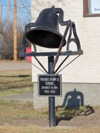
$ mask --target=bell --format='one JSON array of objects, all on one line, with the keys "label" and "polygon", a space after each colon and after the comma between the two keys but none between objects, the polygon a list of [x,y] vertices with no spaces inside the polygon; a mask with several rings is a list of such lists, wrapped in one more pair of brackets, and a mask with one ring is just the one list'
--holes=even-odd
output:
[{"label": "bell", "polygon": [[[58,15],[54,13],[50,12],[44,12],[44,13],[38,25],[37,26],[26,33],[26,38],[32,43],[38,45],[42,47],[49,48],[58,48],[60,44],[61,40],[63,36],[60,34],[59,29],[59,24]],[[63,45],[63,47],[66,43],[66,40],[64,40]]]}]

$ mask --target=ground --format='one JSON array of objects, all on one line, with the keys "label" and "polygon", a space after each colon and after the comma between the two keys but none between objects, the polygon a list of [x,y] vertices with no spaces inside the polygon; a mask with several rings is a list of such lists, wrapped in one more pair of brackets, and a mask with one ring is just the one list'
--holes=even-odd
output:
[{"label": "ground", "polygon": [[[69,128],[85,128],[83,129],[90,128],[99,128],[100,126],[100,108],[95,108],[93,112],[90,113],[92,114],[81,114],[80,116],[76,116],[72,118],[68,118],[64,117],[60,118],[56,118],[57,122],[56,121],[56,126],[60,127],[58,126]],[[44,118],[34,119],[32,120],[27,118],[19,119],[21,118],[17,119],[19,118],[15,119],[11,119],[13,120],[10,122],[0,122],[0,125],[6,125],[21,126],[28,126],[33,125],[34,127],[34,125],[42,127],[49,127],[49,120],[48,118]]]},{"label": "ground", "polygon": [[[15,102],[9,103],[11,102],[5,103],[6,102],[1,102],[0,105],[0,133],[42,133],[65,133],[100,133],[100,107],[94,108],[96,107],[87,107],[87,109],[86,111],[79,114],[80,115],[75,115],[70,117],[66,117],[65,114],[67,113],[66,110],[63,110],[60,114],[60,110],[58,115],[56,118],[56,127],[52,129],[53,128],[49,128],[49,120],[47,114],[45,117],[45,112],[47,112],[47,110],[43,112],[43,111],[40,110],[42,112],[39,116],[39,110],[38,111],[33,109],[33,104],[30,104],[29,102],[28,106],[20,105],[19,104],[15,106]],[[13,82],[9,82],[9,80],[11,80],[12,77],[8,78],[4,76],[4,77],[1,77],[1,83],[0,85],[2,85],[5,80],[6,84],[5,83],[5,87],[7,86],[8,89],[9,88],[13,87],[14,89],[18,90],[18,87],[17,89],[13,85],[13,84],[16,85],[19,81],[19,77],[13,78]],[[6,64],[4,66],[10,66],[8,67],[3,67],[1,64],[0,66],[0,70],[2,70],[2,74],[5,75],[13,75],[13,73],[10,69],[12,65],[14,65],[16,66],[16,63],[10,63],[10,65]],[[30,73],[25,67],[25,71],[22,72],[23,65],[19,68],[19,67],[14,67],[14,66],[12,67],[18,69],[21,71],[21,73],[19,72],[14,70],[14,76],[15,75],[20,73],[22,75],[24,72],[24,74],[28,74]],[[26,84],[30,85],[31,79],[28,80],[26,79],[31,77],[27,77],[25,78],[28,83]],[[9,72],[8,69],[6,72],[4,68],[9,68]],[[22,83],[20,87],[19,88],[22,88],[22,85],[27,86],[23,84]],[[8,87],[8,83],[8,81],[10,86],[11,87]],[[20,77],[22,81],[23,81],[22,77]],[[15,95],[13,101],[16,98]],[[3,93],[1,90],[0,94]],[[25,66],[25,63],[22,64]],[[8,90],[11,92],[11,89]],[[43,118],[40,116],[43,115]],[[26,73],[26,70],[27,71],[29,72]],[[7,89],[3,89],[7,91]],[[11,100],[10,98],[8,101]],[[4,87],[4,86],[0,86],[3,87]],[[24,114],[23,112],[24,109]],[[68,113],[69,114],[70,110]],[[4,80],[2,79],[4,78]],[[1,96],[3,96],[2,94]],[[35,116],[33,117],[31,116]],[[30,65],[29,66],[30,68]],[[19,86],[19,83],[18,84]],[[22,98],[22,95],[21,96]],[[56,110],[57,112],[57,109]],[[34,112],[36,113],[33,113]],[[36,116],[36,119],[35,117]]]}]

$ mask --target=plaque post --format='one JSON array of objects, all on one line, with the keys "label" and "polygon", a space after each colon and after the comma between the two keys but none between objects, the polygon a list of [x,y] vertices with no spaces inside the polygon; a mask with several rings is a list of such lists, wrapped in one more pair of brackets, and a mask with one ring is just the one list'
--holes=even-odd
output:
[{"label": "plaque post", "polygon": [[[49,127],[54,127],[55,125],[55,97],[49,97]],[[48,56],[48,68],[49,74],[53,74],[52,69],[53,64],[54,60],[54,56],[50,56],[49,58]]]}]

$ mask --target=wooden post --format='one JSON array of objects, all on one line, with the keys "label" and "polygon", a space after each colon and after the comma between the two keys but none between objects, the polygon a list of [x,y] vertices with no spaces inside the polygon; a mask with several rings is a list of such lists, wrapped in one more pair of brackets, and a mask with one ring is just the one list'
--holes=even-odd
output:
[{"label": "wooden post", "polygon": [[8,1],[8,34],[10,29],[10,24],[9,13],[9,0]]},{"label": "wooden post", "polygon": [[1,5],[1,9],[0,20],[0,29],[2,26],[2,3]]},{"label": "wooden post", "polygon": [[14,0],[14,61],[17,61],[17,21],[16,18],[17,20],[16,12],[17,14],[16,7],[16,0]]}]

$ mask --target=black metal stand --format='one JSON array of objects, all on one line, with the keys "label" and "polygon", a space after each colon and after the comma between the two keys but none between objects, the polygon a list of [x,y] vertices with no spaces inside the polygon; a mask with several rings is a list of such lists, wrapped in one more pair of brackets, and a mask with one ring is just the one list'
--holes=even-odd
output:
[{"label": "black metal stand", "polygon": [[[49,97],[49,127],[54,127],[55,125],[55,97]],[[54,56],[50,56],[49,58],[48,56],[48,70],[49,74],[53,74],[52,69],[52,68],[54,61]]]},{"label": "black metal stand", "polygon": [[[43,71],[35,65],[32,63],[32,65],[33,65],[41,71],[46,74],[58,74],[60,72],[66,67],[70,64],[81,55],[83,54],[83,51],[82,50],[78,51],[72,51],[62,52],[61,51],[60,56],[66,56],[65,58],[54,72],[52,69],[54,64],[54,56],[58,55],[57,54],[57,52],[45,52],[41,53],[37,52],[39,53],[35,52],[27,53],[23,53],[19,54],[19,57],[33,56],[37,61],[41,67],[42,67],[44,71]],[[52,96],[51,98],[50,95],[48,101],[49,99],[49,127],[54,127],[55,125],[55,97]],[[48,56],[48,71],[46,70],[42,64],[36,57],[37,56]],[[73,55],[77,55],[77,57],[75,58],[64,67],[60,70],[59,69],[63,63],[67,60],[69,56],[70,56]]]},{"label": "black metal stand", "polygon": [[[20,57],[33,56],[42,68],[44,70],[42,70],[35,65],[36,64],[30,63],[44,73],[46,74],[57,74],[67,67],[70,64],[81,55],[83,54],[83,50],[82,52],[81,48],[79,39],[77,35],[75,23],[70,20],[66,21],[63,20],[63,10],[60,8],[56,8],[53,6],[52,8],[48,8],[41,11],[35,23],[30,23],[25,26],[25,32],[24,37],[21,44],[21,50],[19,56]],[[53,94],[50,98],[50,95],[48,95],[49,97],[49,125],[50,127],[54,127],[55,125],[55,97]],[[36,45],[37,45],[48,48],[58,48],[59,46],[58,52],[37,52],[36,49]],[[34,48],[34,52],[28,53],[23,53],[25,44],[26,43],[26,39],[27,39],[32,43]],[[36,56],[48,56],[48,71],[45,69],[44,65],[40,62]],[[59,69],[62,65],[71,55],[77,55],[77,57],[70,62],[60,70]],[[60,34],[57,27],[58,27],[58,19],[61,26],[66,26],[66,28],[63,36]],[[71,42],[72,42],[76,43],[77,49],[77,51],[69,51],[69,46]],[[59,57],[60,56],[66,56],[64,60],[61,63],[55,71],[55,67],[58,61]],[[62,48],[66,43],[66,51],[64,52],[62,52]],[[47,18],[48,17],[49,18],[47,19],[52,21],[47,21],[45,18],[45,24],[43,20],[45,17]],[[69,29],[69,33],[68,40],[65,39],[67,35],[68,31]],[[35,27],[34,29],[30,30],[31,27]],[[59,12],[59,20],[57,16],[57,15]],[[48,12],[49,15],[47,16],[45,16]],[[39,35],[38,36],[37,31],[39,31]],[[73,38],[71,37],[73,32]],[[54,61],[54,56],[56,56],[55,59]],[[44,34],[41,36],[42,32]],[[52,25],[51,27],[49,26]],[[40,26],[40,30],[39,28]],[[52,38],[52,42],[51,40]],[[48,75],[50,76],[52,75]],[[53,17],[50,17],[51,16]],[[50,23],[51,22],[53,23]]]}]

